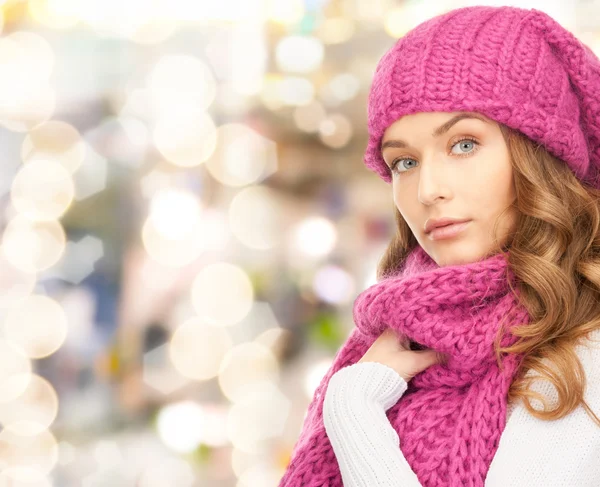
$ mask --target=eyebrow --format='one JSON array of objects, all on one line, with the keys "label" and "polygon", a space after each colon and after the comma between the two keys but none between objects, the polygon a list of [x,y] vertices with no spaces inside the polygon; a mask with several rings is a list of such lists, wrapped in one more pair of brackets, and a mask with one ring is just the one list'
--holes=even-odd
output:
[{"label": "eyebrow", "polygon": [[[434,137],[438,137],[445,133],[455,124],[459,121],[465,119],[477,119],[482,121],[485,123],[489,123],[486,119],[474,113],[460,113],[449,120],[433,131],[432,136]],[[383,143],[380,150],[382,151],[386,148],[390,147],[395,148],[407,148],[408,144],[402,140],[396,139],[392,139],[394,140],[389,140]]]}]

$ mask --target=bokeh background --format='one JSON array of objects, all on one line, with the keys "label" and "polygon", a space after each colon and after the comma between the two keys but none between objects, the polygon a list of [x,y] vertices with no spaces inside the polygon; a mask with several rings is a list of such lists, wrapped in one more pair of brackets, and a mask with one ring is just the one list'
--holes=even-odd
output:
[{"label": "bokeh background", "polygon": [[[275,487],[283,475],[313,392],[353,326],[352,305],[358,293],[374,283],[377,264],[394,230],[391,188],[362,165],[367,140],[366,101],[375,66],[385,51],[412,27],[437,14],[461,6],[508,2],[341,0],[0,0],[0,487],[123,487]],[[600,53],[600,0],[513,2],[518,6],[543,9]]]}]

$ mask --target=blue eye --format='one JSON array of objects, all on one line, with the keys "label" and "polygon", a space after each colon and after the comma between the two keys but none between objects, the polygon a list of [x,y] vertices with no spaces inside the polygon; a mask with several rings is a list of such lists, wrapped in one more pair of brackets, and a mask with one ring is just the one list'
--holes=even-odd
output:
[{"label": "blue eye", "polygon": [[[458,141],[451,147],[453,148],[459,146],[460,148],[462,152],[457,153],[453,152],[451,152],[458,155],[465,154],[471,152],[474,148],[474,144],[478,143],[472,139],[466,138],[463,139]],[[466,149],[466,151],[462,151],[464,149]]]},{"label": "blue eye", "polygon": [[[459,157],[466,157],[476,152],[476,148],[479,144],[479,142],[472,138],[463,138],[452,145],[451,155],[452,154]],[[399,158],[392,161],[391,168],[392,172],[400,173],[405,172],[412,168],[414,166],[406,166],[403,161],[411,161],[415,163],[418,162],[411,158]],[[459,147],[459,152],[455,152],[454,149],[455,147]],[[401,169],[397,167],[402,163]]]}]

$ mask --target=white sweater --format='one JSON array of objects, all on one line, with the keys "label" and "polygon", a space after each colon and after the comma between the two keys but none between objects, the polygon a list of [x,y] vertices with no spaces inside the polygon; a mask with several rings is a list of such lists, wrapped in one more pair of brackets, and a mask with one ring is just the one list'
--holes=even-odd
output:
[{"label": "white sweater", "polygon": [[[344,487],[412,487],[421,485],[399,447],[399,437],[384,413],[397,402],[407,389],[407,382],[392,368],[377,362],[363,362],[344,367],[332,376],[326,390],[323,409],[323,421],[339,465]],[[529,414],[522,402],[508,407],[506,426],[500,438],[499,446],[490,466],[485,482],[485,487],[600,487],[600,428],[587,414],[581,406],[562,419],[551,421],[540,420]],[[587,387],[584,396],[590,408],[600,417],[600,343],[589,342],[577,346],[576,350],[586,373]],[[556,404],[557,395],[554,386],[546,380],[537,379],[531,387],[549,399],[549,406]],[[533,408],[543,410],[542,403],[532,399]],[[600,329],[589,336],[600,341]]]}]

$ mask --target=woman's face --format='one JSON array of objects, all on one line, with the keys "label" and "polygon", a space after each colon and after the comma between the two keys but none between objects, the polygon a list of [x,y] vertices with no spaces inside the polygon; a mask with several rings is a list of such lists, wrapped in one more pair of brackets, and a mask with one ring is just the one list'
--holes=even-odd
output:
[{"label": "woman's face", "polygon": [[[513,172],[508,149],[499,126],[496,122],[478,113],[458,112],[422,112],[403,116],[387,128],[382,139],[382,154],[386,164],[392,168],[393,199],[398,209],[423,249],[441,266],[474,262],[492,254],[495,250],[493,230],[494,221],[502,212],[497,229],[497,240],[502,247],[515,227],[517,217],[516,208],[508,208],[515,199]],[[425,226],[428,219],[451,218],[468,221],[459,232],[446,238],[436,238],[435,233],[426,233]]]}]

